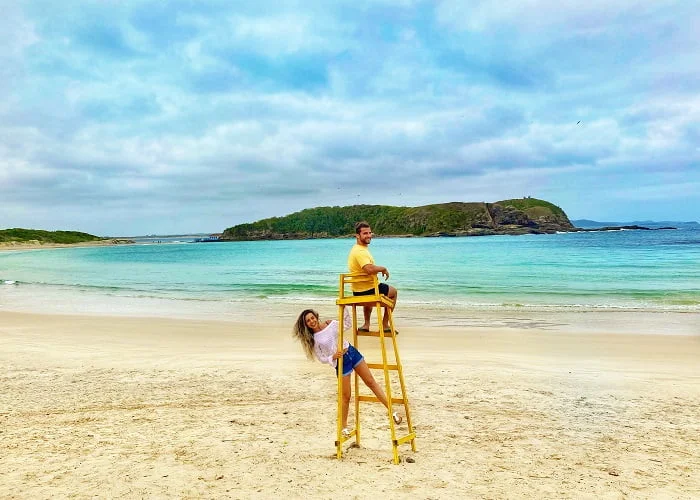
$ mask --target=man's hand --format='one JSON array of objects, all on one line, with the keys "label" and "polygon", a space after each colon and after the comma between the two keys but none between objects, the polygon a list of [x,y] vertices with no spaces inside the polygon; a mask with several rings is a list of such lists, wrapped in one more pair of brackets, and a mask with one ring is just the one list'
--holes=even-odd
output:
[{"label": "man's hand", "polygon": [[389,280],[389,272],[387,268],[382,266],[378,266],[373,264],[366,264],[363,268],[364,272],[370,275],[374,275],[381,274],[385,280]]}]

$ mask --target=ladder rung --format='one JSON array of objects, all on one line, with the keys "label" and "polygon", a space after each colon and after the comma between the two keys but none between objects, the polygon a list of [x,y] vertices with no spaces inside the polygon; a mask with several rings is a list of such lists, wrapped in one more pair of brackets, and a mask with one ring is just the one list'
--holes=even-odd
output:
[{"label": "ladder rung", "polygon": [[[359,395],[358,397],[358,401],[373,402],[380,402],[379,399],[374,396],[364,395]],[[406,402],[405,398],[396,397],[392,397],[391,400],[392,404],[399,404],[404,405],[407,403]]]},{"label": "ladder rung", "polygon": [[349,440],[353,439],[353,437],[355,437],[357,433],[357,429],[356,428],[351,430],[350,434],[346,436],[341,436],[341,437],[340,441],[336,440],[335,445],[336,447],[344,443]]},{"label": "ladder rung", "polygon": [[[357,335],[360,336],[380,337],[380,332],[376,331],[369,331],[371,332],[363,331],[359,331],[358,329]],[[389,332],[385,332],[384,335],[385,338],[389,338],[394,336],[393,333]]]},{"label": "ladder rung", "polygon": [[397,446],[404,443],[412,441],[416,437],[415,433],[411,433],[407,435],[394,441],[394,445]]},{"label": "ladder rung", "polygon": [[[384,365],[380,363],[367,363],[367,366],[371,369],[384,369]],[[388,370],[398,370],[398,365],[394,364],[387,364],[386,366]]]},{"label": "ladder rung", "polygon": [[379,402],[379,399],[374,396],[372,396],[360,395],[358,398],[359,401],[372,402]]}]

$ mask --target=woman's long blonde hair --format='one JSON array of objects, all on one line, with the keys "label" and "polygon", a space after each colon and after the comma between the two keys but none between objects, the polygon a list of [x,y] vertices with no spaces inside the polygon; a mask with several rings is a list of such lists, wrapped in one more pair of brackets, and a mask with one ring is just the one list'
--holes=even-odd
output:
[{"label": "woman's long blonde hair", "polygon": [[320,315],[315,311],[311,309],[305,309],[300,315],[294,325],[293,330],[293,336],[300,341],[308,359],[314,359],[314,332],[306,325],[305,318],[310,312],[315,316],[318,321]]}]

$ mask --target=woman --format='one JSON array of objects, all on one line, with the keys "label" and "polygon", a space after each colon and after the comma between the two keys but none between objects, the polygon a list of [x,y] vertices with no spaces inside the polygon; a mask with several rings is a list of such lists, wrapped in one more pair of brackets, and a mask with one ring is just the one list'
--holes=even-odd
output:
[{"label": "woman", "polygon": [[[343,356],[343,369],[342,392],[343,396],[342,419],[343,435],[349,435],[350,431],[347,423],[351,393],[350,374],[354,369],[366,385],[388,409],[388,402],[384,391],[374,378],[361,353],[345,339],[342,352],[337,350],[339,330],[339,322],[335,320],[320,321],[318,313],[310,309],[305,309],[299,316],[294,326],[293,334],[301,343],[308,358],[311,359],[316,358],[321,362],[334,367],[338,371],[338,359]],[[348,330],[352,329],[352,320],[347,308],[344,315],[344,327]],[[400,424],[403,418],[396,412],[392,412],[392,417],[395,423]]]}]

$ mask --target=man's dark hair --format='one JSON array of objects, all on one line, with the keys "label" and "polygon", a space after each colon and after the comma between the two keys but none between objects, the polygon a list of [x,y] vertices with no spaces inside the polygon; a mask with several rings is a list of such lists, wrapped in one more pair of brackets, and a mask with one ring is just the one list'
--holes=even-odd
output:
[{"label": "man's dark hair", "polygon": [[365,221],[360,221],[355,224],[355,230],[356,234],[360,234],[362,228],[370,228],[370,225]]}]

